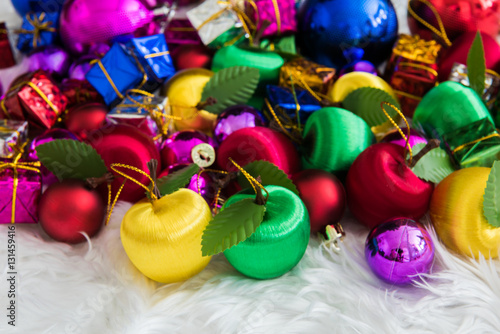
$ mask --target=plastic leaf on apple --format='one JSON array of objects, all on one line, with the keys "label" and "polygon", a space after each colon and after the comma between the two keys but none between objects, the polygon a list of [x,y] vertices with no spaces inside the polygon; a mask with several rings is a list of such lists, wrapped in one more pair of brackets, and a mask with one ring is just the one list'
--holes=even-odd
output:
[{"label": "plastic leaf on apple", "polygon": [[483,198],[483,213],[489,224],[495,227],[500,227],[500,196],[498,196],[499,191],[500,187],[500,161],[495,161],[491,170],[489,174],[487,184]]},{"label": "plastic leaf on apple", "polygon": [[[436,184],[450,174],[455,170],[446,151],[438,147],[436,147],[422,156],[411,169],[418,177],[426,181],[432,182]],[[413,153],[417,154],[427,145],[423,143],[419,143],[412,147]]]}]

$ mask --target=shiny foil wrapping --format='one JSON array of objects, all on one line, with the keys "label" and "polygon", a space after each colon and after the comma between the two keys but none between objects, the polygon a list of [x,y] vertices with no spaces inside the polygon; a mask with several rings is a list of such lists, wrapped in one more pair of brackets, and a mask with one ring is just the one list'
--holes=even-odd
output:
[{"label": "shiny foil wrapping", "polygon": [[[17,170],[17,186],[14,190],[14,185],[15,176],[12,168],[0,168],[0,224],[10,224],[12,221],[12,202],[14,198],[14,192],[15,190],[15,204],[14,223],[38,223],[38,204],[42,187],[40,174],[34,171],[26,170],[19,168]],[[7,159],[0,159],[0,164],[11,162]]]},{"label": "shiny foil wrapping", "polygon": [[6,24],[4,22],[0,22],[0,68],[5,68],[13,66],[16,64],[11,45],[9,39],[8,32],[6,28]]},{"label": "shiny foil wrapping", "polygon": [[175,18],[170,23],[164,33],[166,40],[167,44],[171,49],[173,45],[174,46],[178,46],[188,44],[194,44],[192,45],[202,44],[200,37],[195,29],[188,19],[184,19],[180,18],[179,19]]},{"label": "shiny foil wrapping", "polygon": [[294,85],[305,89],[309,89],[320,94],[326,94],[331,84],[333,84],[336,72],[336,69],[323,66],[303,58],[298,58],[287,62],[281,67],[279,81],[280,86],[291,88],[292,86],[292,79]]},{"label": "shiny foil wrapping", "polygon": [[[295,0],[256,0],[247,4],[247,7],[251,17],[256,24],[257,31],[263,29],[262,36],[265,37],[276,35],[289,34],[294,34],[297,30],[297,26],[295,4]],[[263,28],[263,25],[265,21],[270,22],[267,27]]]},{"label": "shiny foil wrapping", "polygon": [[36,13],[29,13],[23,18],[23,22],[20,31],[18,39],[17,48],[23,52],[28,52],[38,47],[54,44],[54,43],[58,37],[57,28],[59,20],[59,13],[52,13],[38,12]]},{"label": "shiny foil wrapping", "polygon": [[413,36],[402,34],[399,38],[394,47],[385,71],[385,76],[386,80],[393,88],[401,104],[403,113],[407,116],[412,117],[415,110],[422,97],[431,89],[436,85],[438,77],[436,61],[442,46],[435,41],[426,41],[422,39],[417,35]]},{"label": "shiny foil wrapping", "polygon": [[56,123],[57,119],[65,109],[67,105],[67,98],[61,92],[54,81],[42,70],[39,70],[35,72],[25,75],[14,82],[6,97],[0,104],[4,113],[8,114],[8,118],[20,120],[27,119],[32,126],[39,128],[50,128]]},{"label": "shiny foil wrapping", "polygon": [[[495,72],[491,70],[486,70],[485,79],[485,86],[484,91],[482,97],[483,100],[490,109],[494,106],[498,94],[500,90],[500,76]],[[467,66],[463,64],[455,63],[449,76],[448,80],[458,82],[466,86],[469,86],[469,79],[467,73]]]},{"label": "shiny foil wrapping", "polygon": [[0,158],[12,158],[15,152],[12,146],[13,145],[25,142],[28,137],[28,123],[25,121],[7,120],[3,119],[5,120],[0,120]]},{"label": "shiny foil wrapping", "polygon": [[443,139],[447,149],[458,167],[462,168],[473,167],[492,167],[494,161],[498,160],[500,153],[500,136],[492,122],[489,119],[485,118],[469,124],[454,131],[449,132],[443,135]]},{"label": "shiny foil wrapping", "polygon": [[61,85],[61,91],[66,97],[68,101],[68,107],[89,102],[96,102],[103,103],[104,101],[102,97],[95,89],[87,80],[69,79],[65,79]]}]

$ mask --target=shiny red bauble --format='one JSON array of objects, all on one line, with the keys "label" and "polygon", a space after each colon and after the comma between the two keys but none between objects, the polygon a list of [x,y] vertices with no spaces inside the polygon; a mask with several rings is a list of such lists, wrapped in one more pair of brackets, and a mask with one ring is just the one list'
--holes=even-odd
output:
[{"label": "shiny red bauble", "polygon": [[197,44],[196,45],[188,44],[177,47],[171,54],[172,59],[175,67],[178,71],[191,68],[203,68],[210,69],[214,52],[207,48],[206,46]]},{"label": "shiny red bauble", "polygon": [[232,133],[222,142],[217,153],[217,164],[222,168],[229,171],[237,171],[238,169],[230,162],[229,157],[242,167],[253,161],[260,160],[265,160],[273,163],[289,175],[291,175],[300,169],[300,160],[296,149],[289,138],[282,133],[265,127],[253,127],[240,129]]},{"label": "shiny red bauble", "polygon": [[353,215],[362,223],[371,228],[378,225],[387,220],[396,217],[407,217],[417,220],[427,212],[433,189],[433,185],[417,177],[405,163],[404,155],[405,151],[403,147],[390,143],[378,143],[369,147],[358,156],[349,170],[346,181],[346,186],[348,205]]},{"label": "shiny red bauble", "polygon": [[[436,16],[426,3],[428,1],[435,9],[439,15],[449,39],[453,41],[457,37],[466,32],[472,32],[481,31],[493,37],[497,36],[499,29],[499,22],[498,17],[500,9],[500,0],[429,0],[425,1],[419,0],[411,0],[409,5],[420,18],[439,30],[438,22]],[[408,24],[412,34],[417,34],[426,39],[431,39],[433,35],[430,30],[420,23],[408,12]]]},{"label": "shiny red bauble", "polygon": [[86,139],[89,133],[102,127],[106,122],[106,116],[109,109],[104,104],[98,103],[86,103],[88,104],[78,105],[69,109],[64,121],[67,129],[78,136],[82,140]]},{"label": "shiny red bauble", "polygon": [[344,187],[337,177],[332,174],[322,170],[314,169],[309,169],[296,173],[291,177],[299,192],[299,195],[308,210],[310,220],[311,232],[317,232],[321,231],[328,225],[338,223],[342,217],[344,213],[346,205],[346,195]]},{"label": "shiny red bauble", "polygon": [[[148,172],[147,163],[152,159],[157,159],[160,163],[160,154],[153,140],[140,130],[129,125],[119,124],[110,124],[90,134],[87,140],[96,150],[100,154],[109,170],[111,164],[115,163],[119,163],[132,166],[142,171]],[[119,196],[119,200],[131,202],[137,202],[145,196],[145,192],[143,188],[128,180]],[[140,183],[146,185],[150,183],[149,179],[143,175],[132,171],[120,169],[129,174]],[[118,191],[124,180],[124,178],[115,173],[115,179],[112,184],[112,194],[115,195]],[[161,170],[161,166],[159,162],[157,172],[158,174]]]},{"label": "shiny red bauble", "polygon": [[[473,41],[476,35],[476,32],[467,32],[455,40],[450,48],[442,52],[438,65],[439,81],[446,81],[448,78],[454,64],[454,63],[467,64],[467,56]],[[500,71],[500,47],[494,38],[484,33],[481,33],[482,40],[484,48],[486,64],[486,68],[496,71]]]},{"label": "shiny red bauble", "polygon": [[41,197],[38,208],[40,225],[45,232],[52,238],[58,241],[73,244],[87,240],[81,232],[85,233],[90,237],[96,235],[100,229],[103,223],[106,208],[105,203],[101,195],[96,190],[92,190],[87,187],[83,181],[70,179],[55,183],[48,187]]}]

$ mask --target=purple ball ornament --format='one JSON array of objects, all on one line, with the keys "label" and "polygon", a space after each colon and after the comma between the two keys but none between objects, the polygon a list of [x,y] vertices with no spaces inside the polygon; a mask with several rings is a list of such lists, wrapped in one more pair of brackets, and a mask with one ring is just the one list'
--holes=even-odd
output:
[{"label": "purple ball ornament", "polygon": [[417,275],[428,273],[432,267],[434,256],[434,245],[428,233],[420,223],[408,218],[394,218],[377,226],[370,231],[365,244],[365,257],[370,267],[376,275],[385,281],[391,284],[406,284],[415,279]]},{"label": "purple ball ornament", "polygon": [[345,74],[352,72],[365,72],[378,76],[378,72],[376,67],[371,62],[363,60],[357,60],[355,61],[350,63],[346,65],[341,69],[339,73],[339,77],[340,77]]},{"label": "purple ball ornament", "polygon": [[[92,44],[102,42],[106,42],[117,36],[133,33],[137,29],[151,22],[155,17],[155,12],[147,7],[143,1],[139,0],[68,0],[64,4],[60,19],[60,34],[64,44],[70,52],[77,54],[83,54],[87,52]],[[159,16],[164,16],[166,12],[161,7],[157,12]]]},{"label": "purple ball ornament", "polygon": [[73,62],[70,67],[68,71],[68,75],[70,79],[86,80],[85,76],[92,66],[91,61],[102,58],[110,49],[109,45],[104,43],[98,43],[91,46],[88,54],[82,56],[78,59]]},{"label": "purple ball ornament", "polygon": [[[46,131],[40,135],[34,138],[31,143],[28,155],[28,159],[35,161],[39,161],[36,151],[36,147],[43,144],[50,142],[57,139],[62,139],[79,140],[72,132],[64,129],[54,128]],[[58,182],[58,178],[44,166],[41,166],[40,170],[42,175],[42,183],[44,187],[46,187],[56,182]]]},{"label": "purple ball ornament", "polygon": [[264,121],[258,110],[250,106],[242,105],[238,105],[227,108],[217,118],[216,124],[214,128],[214,138],[220,143],[228,136],[232,133],[240,129],[244,128],[260,126],[264,126]]},{"label": "purple ball ornament", "polygon": [[[401,134],[395,129],[385,134],[381,141],[382,142],[388,142],[404,147],[406,146],[406,142],[404,138],[402,138]],[[424,135],[418,131],[414,129],[410,129],[410,133],[409,140],[410,148],[417,144],[424,143],[422,144],[427,144],[428,142]],[[401,128],[401,129],[406,136],[407,133],[407,127]]]},{"label": "purple ball ornament", "polygon": [[[190,130],[186,130],[175,133],[165,140],[162,146],[161,151],[162,166],[167,167],[179,164],[189,164],[194,162],[206,168],[215,162],[215,152],[218,146],[215,140],[200,131]],[[200,163],[199,158],[199,154],[193,154],[196,146],[196,151],[203,154],[205,161],[206,162]],[[198,145],[207,144],[205,147]]]},{"label": "purple ball ornament", "polygon": [[51,45],[47,46],[44,46],[36,49],[31,52],[28,59],[29,69],[30,72],[33,72],[39,69],[41,69],[49,73],[54,76],[61,78],[66,76],[66,75],[70,66],[70,57],[66,51],[62,48],[58,46]]}]

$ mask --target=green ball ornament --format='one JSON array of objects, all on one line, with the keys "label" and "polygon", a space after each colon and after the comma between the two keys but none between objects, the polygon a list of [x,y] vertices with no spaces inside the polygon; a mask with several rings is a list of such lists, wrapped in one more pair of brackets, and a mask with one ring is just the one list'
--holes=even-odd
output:
[{"label": "green ball ornament", "polygon": [[341,108],[331,107],[327,107],[315,111],[308,119],[305,125],[303,133],[304,140],[301,149],[303,166],[308,169],[321,169],[333,173],[337,173],[346,172],[352,164],[358,155],[374,142],[375,138],[369,126],[363,119],[349,111]]},{"label": "green ball ornament", "polygon": [[[268,279],[280,276],[292,269],[302,258],[306,250],[310,234],[310,225],[308,212],[302,200],[290,190],[279,186],[269,185],[265,187],[269,193],[269,198],[266,205],[266,209],[263,222],[249,238],[224,252],[227,259],[236,270],[249,277],[259,279]],[[224,207],[228,207],[236,202],[248,198],[256,198],[253,189],[247,189],[234,195],[228,199]]]},{"label": "green ball ornament", "polygon": [[492,117],[481,99],[474,90],[459,83],[450,81],[446,81],[431,89],[423,98],[416,108],[413,118],[414,124],[421,127],[428,137],[442,139],[442,135],[456,130],[469,124],[480,120],[486,118],[494,123]]}]

